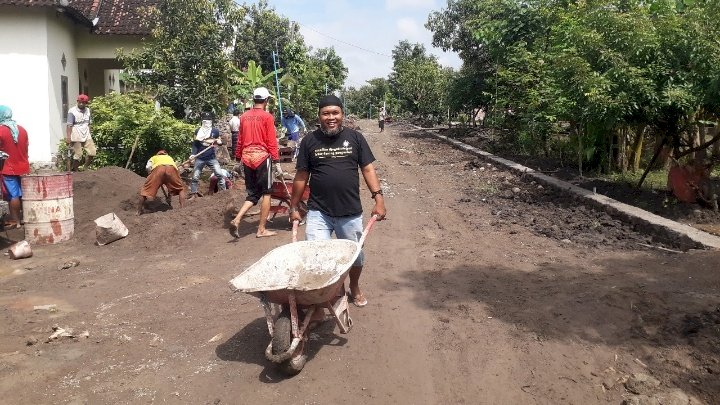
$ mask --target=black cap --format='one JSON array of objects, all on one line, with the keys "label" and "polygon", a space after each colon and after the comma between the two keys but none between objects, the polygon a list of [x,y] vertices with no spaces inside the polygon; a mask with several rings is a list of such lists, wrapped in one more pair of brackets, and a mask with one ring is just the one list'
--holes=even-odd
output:
[{"label": "black cap", "polygon": [[320,99],[318,104],[318,108],[321,109],[328,106],[337,106],[343,109],[343,104],[341,99],[334,95],[326,95]]},{"label": "black cap", "polygon": [[213,118],[212,114],[209,112],[202,112],[200,116],[201,120],[212,120]]}]

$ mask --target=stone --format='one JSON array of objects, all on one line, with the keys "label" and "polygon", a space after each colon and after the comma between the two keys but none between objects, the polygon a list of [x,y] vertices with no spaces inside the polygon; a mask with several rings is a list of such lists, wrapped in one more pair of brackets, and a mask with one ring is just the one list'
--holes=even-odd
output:
[{"label": "stone", "polygon": [[38,339],[37,338],[33,336],[29,336],[26,340],[26,344],[27,346],[31,346],[36,344],[38,343]]},{"label": "stone", "polygon": [[616,384],[617,383],[617,379],[613,377],[607,377],[603,380],[602,384],[606,390],[612,390]]},{"label": "stone", "polygon": [[666,405],[688,405],[690,402],[690,397],[683,392],[681,389],[676,389],[669,392],[658,394],[655,396],[661,404]]},{"label": "stone", "polygon": [[660,381],[649,375],[642,373],[635,373],[637,374],[632,374],[628,380],[625,384],[625,388],[630,392],[636,394],[643,395],[652,394],[660,384]]},{"label": "stone", "polygon": [[520,193],[521,189],[519,187],[516,187],[512,188],[513,193]]},{"label": "stone", "polygon": [[661,405],[659,401],[655,398],[644,395],[634,396],[626,399],[621,403],[624,405]]}]

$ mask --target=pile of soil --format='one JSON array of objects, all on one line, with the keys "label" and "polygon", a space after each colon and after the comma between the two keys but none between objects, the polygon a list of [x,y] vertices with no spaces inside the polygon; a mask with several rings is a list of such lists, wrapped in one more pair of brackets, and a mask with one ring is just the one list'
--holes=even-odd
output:
[{"label": "pile of soil", "polygon": [[189,200],[184,208],[179,207],[178,197],[173,197],[172,207],[166,204],[160,192],[157,199],[146,203],[147,214],[137,216],[138,193],[146,179],[131,171],[118,167],[105,167],[96,171],[80,172],[73,175],[74,187],[75,235],[79,242],[86,245],[95,244],[95,219],[110,212],[115,213],[128,228],[131,236],[115,243],[119,245],[131,245],[135,248],[152,248],[158,245],[157,235],[170,236],[163,239],[163,244],[171,246],[182,246],[191,243],[201,232],[212,232],[227,226],[246,196],[242,184],[237,184],[233,189]]},{"label": "pile of soil", "polygon": [[[501,143],[502,133],[497,133],[492,137],[489,129],[472,128],[466,129],[454,128],[442,131],[443,135],[459,139],[463,142],[555,177],[561,179],[588,190],[594,190],[598,193],[669,219],[691,225],[708,232],[720,235],[720,212],[715,212],[708,208],[695,203],[684,203],[679,201],[669,192],[665,189],[636,188],[636,185],[625,182],[614,182],[588,175],[580,176],[577,168],[570,162],[561,162],[554,159],[517,154],[515,150],[509,149]],[[720,179],[712,177],[711,181],[715,190],[720,190]]]},{"label": "pile of soil", "polygon": [[75,220],[75,235],[83,243],[94,243],[95,219],[110,212],[114,212],[123,220],[129,213],[133,213],[136,207],[138,193],[144,182],[144,178],[131,171],[118,167],[111,166],[92,171],[78,172],[73,174],[73,197]]}]

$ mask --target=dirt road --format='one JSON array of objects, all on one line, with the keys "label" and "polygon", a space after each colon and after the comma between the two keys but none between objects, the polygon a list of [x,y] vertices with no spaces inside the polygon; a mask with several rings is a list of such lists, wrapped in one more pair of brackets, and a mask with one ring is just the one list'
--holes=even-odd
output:
[{"label": "dirt road", "polygon": [[[366,243],[367,263],[363,281],[369,306],[351,311],[355,325],[349,335],[338,334],[329,322],[311,336],[308,364],[300,375],[286,380],[265,360],[263,352],[269,338],[261,307],[255,298],[230,291],[228,281],[270,249],[291,240],[284,216],[270,226],[281,231],[277,238],[253,238],[257,219],[248,218],[240,229],[244,236],[236,241],[225,229],[244,192],[232,190],[194,201],[187,207],[137,217],[133,213],[134,194],[143,178],[116,168],[78,174],[75,179],[76,239],[58,246],[35,247],[35,257],[20,261],[0,260],[0,402],[16,404],[184,403],[191,404],[284,403],[352,404],[399,403],[561,404],[618,403],[633,396],[626,388],[657,399],[675,398],[681,403],[712,403],[720,394],[719,365],[720,324],[719,253],[713,252],[668,253],[640,246],[656,243],[619,222],[421,135],[402,133],[396,125],[380,135],[371,121],[361,123],[374,152],[387,199],[389,220],[378,224]],[[131,229],[127,238],[103,247],[94,246],[92,219],[114,210]],[[46,343],[54,325],[72,330],[76,338],[61,338]],[[369,192],[362,193],[369,212]],[[50,310],[33,308],[53,304]]]}]

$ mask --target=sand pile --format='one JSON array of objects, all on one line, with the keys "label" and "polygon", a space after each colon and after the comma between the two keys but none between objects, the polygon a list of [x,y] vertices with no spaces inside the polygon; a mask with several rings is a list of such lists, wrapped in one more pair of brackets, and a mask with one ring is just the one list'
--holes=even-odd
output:
[{"label": "sand pile", "polygon": [[[130,234],[127,238],[114,243],[140,249],[156,247],[159,242],[165,245],[180,246],[193,243],[205,232],[219,232],[226,228],[245,198],[244,186],[241,182],[233,189],[188,201],[185,208],[181,209],[177,197],[173,197],[173,209],[166,205],[162,196],[146,205],[149,212],[141,216],[136,215],[138,192],[146,179],[131,171],[118,167],[106,167],[95,171],[75,173],[73,179],[74,185],[75,238],[83,244],[95,244],[95,219],[113,211],[129,229]],[[201,184],[200,191],[207,189]]]}]

